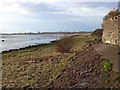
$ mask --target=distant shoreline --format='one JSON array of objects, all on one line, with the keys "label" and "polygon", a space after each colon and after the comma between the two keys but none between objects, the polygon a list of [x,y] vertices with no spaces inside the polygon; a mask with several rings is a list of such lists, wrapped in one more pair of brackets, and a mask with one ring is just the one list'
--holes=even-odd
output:
[{"label": "distant shoreline", "polygon": [[[58,41],[62,39],[62,38],[58,40],[49,41],[51,42],[47,43],[43,43],[34,45],[31,45],[24,47],[16,49],[5,50],[5,51],[0,52],[0,54],[3,53],[14,51],[17,51],[30,48],[36,47],[40,46],[53,44],[53,43]],[[76,36],[77,35],[72,35],[72,36]],[[71,37],[71,36],[67,36],[70,37]]]},{"label": "distant shoreline", "polygon": [[0,54],[3,53],[5,53],[13,51],[17,51],[30,48],[41,46],[45,45],[49,45],[53,43],[51,42],[49,43],[45,43],[34,45],[30,45],[22,48],[14,49],[7,50],[0,52]]},{"label": "distant shoreline", "polygon": [[[21,48],[15,49],[5,50],[1,52],[0,51],[0,55],[2,53],[13,51],[16,51],[28,48],[37,47],[37,46],[48,45],[58,41],[62,39],[63,38],[76,36],[77,35],[82,35],[86,34],[86,35],[91,33],[83,33],[85,34],[81,33],[77,34],[79,33],[74,34],[76,33],[72,34],[67,34],[67,36],[63,36],[61,39],[57,40],[54,40],[47,43],[41,43],[39,44],[26,46]],[[32,35],[31,33],[30,35]],[[38,33],[37,35],[39,35]],[[62,33],[61,32],[61,34],[62,34]],[[9,33],[9,35],[10,35],[10,34]],[[19,33],[19,35],[20,35],[20,34]],[[40,35],[41,35],[41,34],[40,33]]]},{"label": "distant shoreline", "polygon": [[91,33],[93,31],[89,32],[48,32],[36,33],[0,33],[0,35],[35,35],[48,34],[80,34],[87,33]]}]

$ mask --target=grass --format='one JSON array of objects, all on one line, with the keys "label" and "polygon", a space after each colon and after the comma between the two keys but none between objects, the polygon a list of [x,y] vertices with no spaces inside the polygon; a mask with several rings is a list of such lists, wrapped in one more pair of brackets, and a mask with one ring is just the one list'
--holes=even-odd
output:
[{"label": "grass", "polygon": [[71,60],[71,58],[75,55],[70,55],[66,58],[61,60],[60,63],[55,66],[53,70],[51,70],[49,77],[49,78],[48,82],[44,84],[43,82],[45,88],[47,86],[51,84],[49,83],[52,83],[60,74],[67,66]]},{"label": "grass", "polygon": [[[56,43],[58,43],[59,42],[54,43],[46,44],[39,45],[31,47],[18,50],[8,51],[10,52],[4,52],[2,53],[3,61],[3,68],[2,66],[3,72],[3,87],[11,88],[16,87],[27,87],[31,86],[38,87],[36,86],[42,87],[46,87],[50,85],[61,73],[64,69],[68,66],[72,59],[71,58],[75,56],[77,52],[79,52],[84,46],[87,42],[88,41],[90,41],[96,39],[90,36],[80,35],[77,36],[74,36],[70,37],[71,42],[68,42],[65,44],[70,43],[67,45],[71,45],[72,43],[72,47],[70,49],[70,54],[69,52],[63,53],[57,51],[57,47]],[[38,61],[36,62],[27,62],[29,61]]]},{"label": "grass", "polygon": [[70,53],[70,49],[72,48],[74,43],[73,42],[72,38],[71,37],[67,37],[67,38],[62,39],[58,41],[56,45],[57,45],[57,51],[61,53]]},{"label": "grass", "polygon": [[108,72],[112,70],[112,63],[110,63],[110,61],[106,59],[105,61],[104,59],[103,70],[106,72]]}]

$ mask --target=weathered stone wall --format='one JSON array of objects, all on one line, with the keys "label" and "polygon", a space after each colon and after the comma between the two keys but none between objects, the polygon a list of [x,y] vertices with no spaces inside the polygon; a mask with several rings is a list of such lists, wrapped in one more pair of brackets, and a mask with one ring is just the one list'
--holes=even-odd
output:
[{"label": "weathered stone wall", "polygon": [[120,13],[120,0],[118,3],[118,10]]},{"label": "weathered stone wall", "polygon": [[118,44],[120,47],[120,15],[117,17],[119,17],[118,20]]},{"label": "weathered stone wall", "polygon": [[120,33],[120,17],[118,16],[110,18],[107,20],[103,20],[103,33],[102,40],[104,43],[108,43],[112,44],[117,45],[120,43],[120,35],[119,37]]}]

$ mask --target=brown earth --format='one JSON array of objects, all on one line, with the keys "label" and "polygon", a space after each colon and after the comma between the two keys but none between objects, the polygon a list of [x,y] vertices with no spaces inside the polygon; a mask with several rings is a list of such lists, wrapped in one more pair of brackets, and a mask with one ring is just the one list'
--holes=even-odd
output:
[{"label": "brown earth", "polygon": [[[118,55],[119,53],[116,52],[116,46],[111,46],[111,45],[104,44],[100,42],[100,39],[96,39],[92,41],[91,40],[86,41],[89,43],[87,44],[82,48],[82,50],[79,50],[76,55],[72,55],[69,53],[69,54],[60,54],[60,53],[57,53],[55,55],[54,46],[51,46],[51,49],[50,46],[46,46],[47,48],[44,49],[42,48],[34,48],[32,50],[30,48],[29,53],[31,53],[31,54],[28,54],[28,52],[27,52],[28,58],[26,58],[26,55],[24,59],[20,59],[23,58],[22,51],[18,53],[22,55],[22,57],[21,56],[15,56],[15,53],[12,52],[11,56],[13,56],[14,55],[14,58],[12,57],[11,59],[10,56],[8,56],[10,54],[4,55],[4,58],[7,58],[7,55],[9,59],[6,61],[5,60],[3,62],[3,87],[24,87],[24,88],[34,87],[40,88],[40,87],[48,87],[48,88],[102,88],[102,87],[117,88],[120,87],[119,81],[120,82],[120,77],[117,76],[120,75],[114,70],[114,59],[114,55]],[[106,58],[109,59],[113,63],[113,69],[108,72],[106,72],[103,70],[103,68]],[[30,50],[33,52],[34,49],[35,51],[38,50],[38,56],[39,56],[46,53],[47,56],[45,56],[43,55],[42,57],[36,57],[36,53],[35,53],[35,57],[30,57],[29,55],[34,55],[34,53],[32,53],[30,52]],[[19,60],[16,60],[16,57],[19,57]],[[114,59],[111,60],[110,58],[112,58],[113,57]],[[54,53],[49,55],[49,53]],[[78,41],[78,39],[76,41]],[[48,52],[48,54],[46,52]],[[25,55],[25,53],[23,53]],[[69,54],[71,55],[69,56]],[[13,83],[11,84],[11,82]],[[54,56],[51,56],[54,55]]]},{"label": "brown earth", "polygon": [[91,36],[95,36],[101,38],[103,33],[103,29],[96,29],[95,31],[91,33]]},{"label": "brown earth", "polygon": [[98,53],[104,57],[105,58],[109,60],[110,60],[113,65],[113,70],[116,72],[120,72],[120,61],[118,60],[120,60],[119,56],[120,58],[119,49],[120,47],[115,45],[113,45],[102,43],[97,43],[99,44],[95,44],[94,47],[97,52]]},{"label": "brown earth", "polygon": [[112,71],[105,73],[107,72],[104,72],[102,68],[103,68],[103,64],[104,60],[102,56],[98,54],[96,50],[95,49],[94,45],[90,45],[92,46],[88,47],[82,51],[81,51],[77,54],[75,59],[71,62],[67,69],[64,70],[59,76],[49,87],[54,88],[98,88],[105,87],[109,87],[113,88],[112,87],[116,88],[120,87],[120,84],[117,82],[115,80],[117,76],[117,73],[112,70]]}]

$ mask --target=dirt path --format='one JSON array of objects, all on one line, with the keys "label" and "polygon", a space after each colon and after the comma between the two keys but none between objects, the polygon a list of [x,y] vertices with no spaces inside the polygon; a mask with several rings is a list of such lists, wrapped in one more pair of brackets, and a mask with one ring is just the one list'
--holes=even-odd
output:
[{"label": "dirt path", "polygon": [[102,61],[101,56],[97,54],[95,50],[94,51],[94,47],[89,47],[89,48],[84,50],[84,51],[79,52],[77,56],[76,55],[76,59],[71,62],[67,69],[64,70],[56,80],[52,83],[50,87],[59,88],[77,88],[92,87],[90,88],[100,87],[102,86],[100,82],[101,78],[102,78],[101,73],[101,71],[96,69],[97,66],[98,68],[98,66]]},{"label": "dirt path", "polygon": [[102,55],[105,59],[107,59],[111,61],[113,65],[113,70],[117,72],[120,72],[120,60],[119,56],[120,58],[120,54],[118,54],[119,47],[117,46],[106,44],[102,43],[98,43],[94,45],[95,49],[98,53],[98,54]]},{"label": "dirt path", "polygon": [[[108,49],[106,45],[102,44],[96,44],[95,46],[93,45],[87,48],[82,51],[81,51],[77,54],[75,59],[73,60],[72,61],[67,68],[63,71],[61,73],[58,77],[49,87],[56,88],[99,88],[106,87],[104,88],[111,87],[118,88],[120,86],[118,82],[117,84],[117,81],[115,81],[117,77],[117,73],[113,71],[113,70],[107,73],[103,71],[103,65],[104,61],[103,56],[101,56],[104,54],[106,58],[108,58],[106,57],[117,59],[113,56],[110,55],[116,55],[116,47],[113,47],[107,46],[111,49]],[[110,51],[112,50],[113,52]],[[102,55],[100,55],[101,53]]]}]

